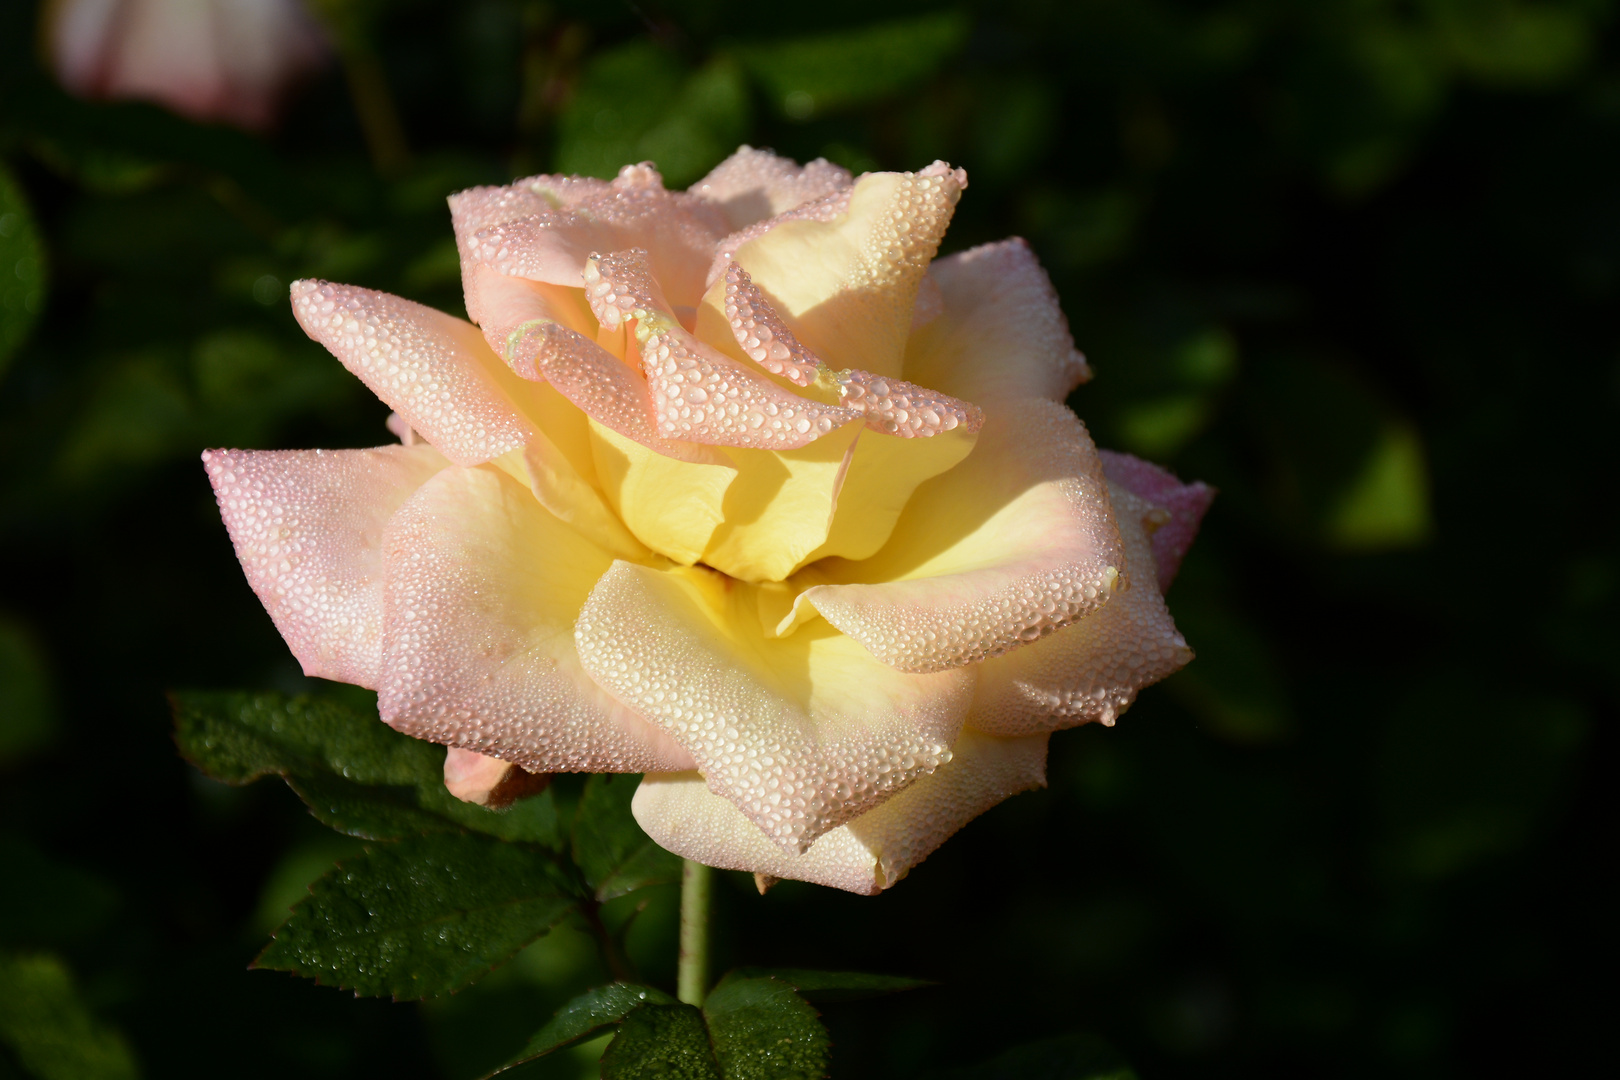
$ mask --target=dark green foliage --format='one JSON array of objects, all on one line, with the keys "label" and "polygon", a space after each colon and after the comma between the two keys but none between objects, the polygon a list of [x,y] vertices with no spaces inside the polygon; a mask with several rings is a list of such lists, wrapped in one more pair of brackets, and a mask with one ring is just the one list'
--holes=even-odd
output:
[{"label": "dark green foliage", "polygon": [[540,1031],[535,1034],[518,1054],[498,1071],[529,1061],[563,1048],[598,1032],[605,1027],[619,1024],[632,1011],[645,1004],[658,1005],[674,1005],[676,1000],[654,988],[621,981],[589,990],[565,1004]]},{"label": "dark green foliage", "polygon": [[627,1015],[602,1058],[601,1075],[606,1080],[720,1080],[722,1075],[718,1067],[699,1010],[687,1005],[648,1005],[640,1006]]},{"label": "dark green foliage", "polygon": [[706,997],[703,1007],[716,1059],[726,1080],[821,1080],[827,1069],[828,1036],[815,1009],[786,982],[771,978],[726,978]]},{"label": "dark green foliage", "polygon": [[124,1039],[95,1020],[60,958],[47,954],[15,955],[0,952],[0,1053],[9,1048],[18,1064],[39,1080],[134,1080],[141,1073]]},{"label": "dark green foliage", "polygon": [[721,984],[734,979],[773,979],[790,986],[802,997],[813,1002],[830,1002],[855,1000],[930,986],[930,981],[906,977],[793,968],[769,968],[745,966],[734,969]]},{"label": "dark green foliage", "polygon": [[396,733],[375,716],[330,699],[235,692],[174,694],[176,740],[183,754],[212,778],[241,785],[267,775],[281,775],[321,821],[341,831],[370,839],[395,839],[424,832],[469,828],[507,839],[558,847],[559,831],[555,805],[549,793],[518,801],[510,811],[494,812],[453,798],[443,786],[444,748]]},{"label": "dark green foliage", "polygon": [[[381,404],[293,322],[285,288],[301,276],[353,282],[461,313],[460,279],[444,196],[471,185],[652,158],[674,184],[696,179],[737,141],[856,168],[917,168],[942,157],[971,175],[944,250],[1021,234],[1046,266],[1096,378],[1070,399],[1100,445],[1136,452],[1217,485],[1221,496],[1168,601],[1199,659],[1120,719],[1052,738],[1047,791],[1019,796],[970,825],[886,896],[856,899],[783,881],[766,896],[717,884],[717,962],[758,961],[825,1008],[837,1080],[942,1075],[1027,1039],[1095,1029],[1156,1080],[1617,1074],[1601,972],[1614,966],[1612,832],[1620,652],[1619,373],[1614,326],[1620,287],[1620,9],[1606,0],[969,0],[832,0],[816,5],[347,0],[310,6],[348,16],[400,111],[411,160],[382,173],[369,161],[344,72],[332,67],[297,89],[280,126],[258,134],[189,121],[147,102],[87,103],[64,94],[41,65],[40,3],[0,3],[0,166],[28,225],[0,240],[0,750],[0,943],[20,956],[55,956],[92,1031],[118,1031],[148,1077],[473,1078],[497,1066],[581,990],[619,978],[598,946],[611,938],[630,977],[665,983],[676,945],[674,888],[653,885],[573,916],[461,994],[403,1008],[242,967],[277,918],[344,846],[275,785],[218,785],[176,761],[163,694],[177,687],[269,687],[345,707],[386,740],[371,703],[302,678],[237,566],[196,458],[201,447],[355,447],[388,441]],[[520,836],[571,852],[580,780],[498,815],[446,801],[431,747],[349,774],[329,750],[230,717],[193,718],[213,739],[237,725],[247,758],[208,766],[285,775],[325,818],[367,835]],[[834,1003],[789,969],[820,966],[917,973],[940,988],[865,1004]],[[591,843],[582,911],[640,873],[630,844]],[[595,1040],[521,1067],[568,1080],[599,1075]],[[34,1070],[4,1042],[0,1073]]]},{"label": "dark green foliage", "polygon": [[657,845],[644,833],[631,814],[630,803],[639,782],[639,776],[607,774],[588,777],[573,825],[573,856],[600,900],[608,900],[648,885],[678,881],[681,873],[680,859]]},{"label": "dark green foliage", "polygon": [[12,355],[26,338],[45,307],[45,280],[44,249],[31,211],[24,199],[22,192],[8,170],[0,163],[0,375],[4,374]]},{"label": "dark green foliage", "polygon": [[1093,1035],[1075,1034],[1044,1040],[1014,1048],[985,1063],[954,1070],[945,1075],[941,1080],[1137,1080],[1137,1075],[1112,1047]]},{"label": "dark green foliage", "polygon": [[343,862],[311,886],[311,897],[301,902],[255,962],[258,967],[288,971],[361,994],[413,999],[454,992],[468,985],[557,924],[580,900],[573,880],[550,855],[517,843],[505,843],[474,834],[435,834],[368,848],[363,856]]}]

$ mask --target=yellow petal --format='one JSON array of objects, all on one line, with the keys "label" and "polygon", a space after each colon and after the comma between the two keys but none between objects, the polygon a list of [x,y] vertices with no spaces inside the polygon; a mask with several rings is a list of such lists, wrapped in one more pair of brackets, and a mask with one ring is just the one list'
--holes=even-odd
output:
[{"label": "yellow petal", "polygon": [[600,580],[581,613],[575,630],[579,654],[590,675],[619,699],[653,720],[688,749],[712,789],[732,801],[779,846],[799,852],[819,835],[847,821],[948,761],[972,692],[972,671],[959,669],[928,675],[909,675],[877,662],[861,645],[821,622],[786,639],[773,638],[761,623],[759,589],[703,568],[677,567],[661,571],[620,561]]},{"label": "yellow petal", "polygon": [[981,405],[996,398],[1043,397],[1059,402],[1090,374],[1083,357],[1076,349],[1055,291],[1026,242],[1018,238],[974,248],[934,262],[927,276],[939,286],[942,303],[939,315],[912,334],[906,345],[905,378]]},{"label": "yellow petal", "polygon": [[1176,628],[1159,590],[1149,538],[1155,506],[1117,485],[1110,485],[1111,501],[1122,538],[1131,583],[1098,610],[1043,639],[982,662],[970,724],[981,731],[1006,736],[1051,731],[1095,720],[1110,725],[1133,701],[1141,689],[1181,668],[1193,654]]},{"label": "yellow petal", "polygon": [[712,793],[699,773],[647,774],[634,796],[631,809],[642,828],[665,849],[711,866],[811,882],[870,896],[890,887],[970,820],[1012,795],[1044,785],[1047,735],[1002,739],[967,730],[957,742],[952,760],[851,822],[823,835],[803,854],[794,854],[773,843],[732,803]]},{"label": "yellow petal", "polygon": [[[967,177],[938,162],[920,173],[874,173],[861,176],[847,195],[847,209],[838,196],[790,212],[719,243],[719,269],[734,259],[769,296],[797,338],[834,368],[855,368],[890,377],[900,377],[902,357],[919,283],[942,238]],[[714,295],[712,283],[703,303],[708,307]]]},{"label": "yellow petal", "polygon": [[591,418],[589,422],[595,470],[608,503],[634,536],[651,549],[685,566],[700,560],[725,518],[725,496],[739,473],[732,464],[706,464],[680,460],[664,455]]},{"label": "yellow petal", "polygon": [[384,532],[384,615],[379,710],[384,721],[410,735],[500,758],[532,772],[623,771],[691,767],[691,758],[677,744],[593,682],[580,666],[572,625],[594,584],[613,558],[541,507],[521,483],[494,466],[442,470],[399,509]]},{"label": "yellow petal", "polygon": [[865,561],[828,560],[811,568],[831,583],[810,587],[798,599],[795,618],[802,620],[810,607],[868,647],[876,657],[907,671],[935,671],[984,660],[1056,630],[1104,604],[1119,581],[1123,558],[1098,455],[1082,424],[1066,407],[1038,398],[994,402],[985,409],[986,420],[974,452],[959,466],[921,486],[902,514],[889,543]]}]

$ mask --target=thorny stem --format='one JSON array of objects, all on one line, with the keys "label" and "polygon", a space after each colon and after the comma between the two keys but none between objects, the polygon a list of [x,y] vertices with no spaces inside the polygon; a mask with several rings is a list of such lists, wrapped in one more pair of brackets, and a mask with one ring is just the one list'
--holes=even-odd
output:
[{"label": "thorny stem", "polygon": [[709,916],[712,870],[705,865],[686,858],[683,862],[677,989],[677,997],[681,1002],[695,1006],[701,1005],[706,993],[709,944]]}]

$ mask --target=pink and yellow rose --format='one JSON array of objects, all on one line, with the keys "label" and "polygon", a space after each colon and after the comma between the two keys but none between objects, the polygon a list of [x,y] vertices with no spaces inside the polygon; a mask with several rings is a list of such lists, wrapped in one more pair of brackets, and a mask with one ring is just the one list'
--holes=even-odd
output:
[{"label": "pink and yellow rose", "polygon": [[803,167],[746,146],[685,193],[668,191],[650,165],[627,166],[614,181],[547,175],[450,199],[471,323],[370,289],[305,280],[291,288],[299,322],[394,409],[399,445],[352,451],[210,451],[203,457],[248,579],[308,674],[376,688],[382,719],[403,732],[450,746],[445,779],[459,797],[487,802],[521,770],[643,772],[633,812],[658,844],[707,864],[872,894],[890,886],[967,821],[1014,793],[1042,784],[1050,732],[1096,719],[1110,725],[1140,691],[1192,657],[1162,599],[1212,493],[1129,456],[1100,453],[1063,399],[1088,374],[1046,276],[1022,240],[1003,241],[934,260],[967,176],[948,166],[856,177],[822,160]]}]

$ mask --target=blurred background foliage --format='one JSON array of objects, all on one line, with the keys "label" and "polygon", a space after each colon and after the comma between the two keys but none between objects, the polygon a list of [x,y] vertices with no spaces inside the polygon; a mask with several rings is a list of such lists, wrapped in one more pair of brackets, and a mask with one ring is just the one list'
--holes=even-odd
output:
[{"label": "blurred background foliage", "polygon": [[[1620,564],[1614,480],[1620,469],[1620,41],[1610,0],[1002,0],[945,7],[906,0],[830,0],[797,9],[701,0],[320,0],[341,63],[303,85],[270,135],[190,123],[151,104],[86,104],[58,90],[39,58],[36,9],[0,5],[0,979],[0,1076],[472,1077],[508,1056],[560,1001],[607,976],[582,929],[555,932],[466,993],[417,1006],[360,999],[245,965],[309,880],[356,845],[326,832],[278,785],[228,790],[185,766],[168,737],[167,688],[306,686],[240,575],[196,457],[202,447],[366,446],[385,441],[383,407],[292,322],[285,285],[310,275],[390,290],[460,314],[459,276],[444,196],[545,169],[610,175],[625,161],[654,159],[672,186],[690,183],[742,141],[862,170],[952,161],[971,174],[947,249],[1024,234],[1048,267],[1098,378],[1070,400],[1099,439],[1218,485],[1222,494],[1169,599],[1200,658],[1142,700],[1116,729],[1086,728],[1053,738],[1049,787],[981,817],[889,894],[868,900],[787,882],[762,899],[740,875],[720,888],[719,961],[841,967],[927,976],[939,988],[829,1014],[838,1078],[926,1075],[1028,1038],[1101,1031],[1148,1077],[1593,1075],[1616,1066],[1610,1005],[1596,979],[1614,963],[1613,804]],[[675,896],[661,893],[627,929],[629,954],[653,980],[672,978]],[[592,1075],[591,1047],[538,1073]],[[39,1009],[65,1019],[73,1037],[37,1038]]]}]

